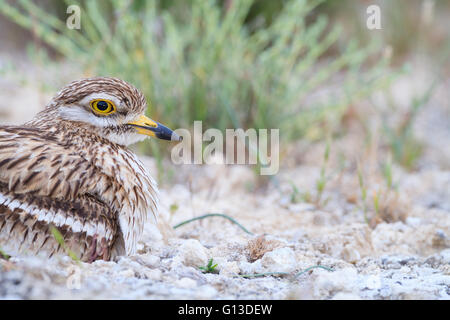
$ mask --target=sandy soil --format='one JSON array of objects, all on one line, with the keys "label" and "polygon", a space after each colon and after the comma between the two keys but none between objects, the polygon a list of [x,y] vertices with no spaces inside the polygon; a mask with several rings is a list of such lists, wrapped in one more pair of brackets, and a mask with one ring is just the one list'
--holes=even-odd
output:
[{"label": "sandy soil", "polygon": [[[51,298],[76,299],[116,298],[129,299],[450,299],[450,200],[449,111],[447,90],[449,82],[443,84],[419,118],[416,130],[428,142],[419,170],[408,172],[397,166],[393,167],[395,190],[387,190],[375,164],[364,161],[370,203],[375,191],[382,195],[378,216],[370,204],[367,212],[368,224],[365,219],[354,158],[363,148],[361,135],[351,133],[333,142],[327,172],[327,183],[320,201],[316,201],[316,186],[323,160],[324,144],[307,145],[302,141],[286,148],[280,173],[264,185],[248,166],[175,166],[166,162],[163,169],[174,174],[170,181],[161,181],[161,209],[158,226],[147,224],[137,255],[110,262],[98,261],[91,264],[77,263],[66,257],[44,260],[34,257],[13,257],[8,261],[0,260],[0,299],[43,299]],[[38,86],[3,78],[0,82],[0,118],[2,123],[18,123],[34,114],[51,94],[42,94]],[[177,223],[207,213],[224,213],[234,218],[253,234],[249,234],[222,217],[215,217],[193,222],[176,229],[171,228]],[[216,273],[203,273],[198,267],[206,265],[211,257],[217,266]],[[153,158],[140,156],[155,178],[158,171]],[[242,276],[283,271],[287,274],[247,278]],[[341,153],[347,155],[343,167],[338,165]],[[319,265],[331,269],[315,268],[298,275],[310,267]]]}]

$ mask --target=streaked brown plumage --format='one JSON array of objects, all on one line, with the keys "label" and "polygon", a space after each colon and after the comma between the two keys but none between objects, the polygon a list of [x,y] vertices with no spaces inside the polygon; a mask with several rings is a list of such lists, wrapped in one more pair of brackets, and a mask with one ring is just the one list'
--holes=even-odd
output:
[{"label": "streaked brown plumage", "polygon": [[[133,254],[148,215],[157,216],[157,186],[140,161],[126,146],[140,140],[147,135],[169,140],[178,140],[177,136],[164,126],[143,116],[146,108],[145,98],[136,88],[121,80],[113,78],[90,78],[71,83],[56,95],[43,111],[31,121],[20,126],[0,126],[0,249],[11,255],[26,252],[50,256],[65,251],[55,239],[50,229],[55,226],[64,237],[66,247],[70,249],[84,261],[100,259],[108,260],[118,255]],[[110,102],[114,112],[101,114]],[[103,101],[94,108],[94,101]]]}]

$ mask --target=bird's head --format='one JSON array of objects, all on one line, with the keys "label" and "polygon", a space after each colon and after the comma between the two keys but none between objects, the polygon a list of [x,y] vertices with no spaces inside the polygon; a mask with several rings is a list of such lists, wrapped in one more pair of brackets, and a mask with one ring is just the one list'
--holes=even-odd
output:
[{"label": "bird's head", "polygon": [[[99,77],[80,80],[71,83],[65,87],[54,97],[50,106],[52,116],[62,120],[75,122],[86,125],[95,130],[97,134],[115,143],[122,145],[129,145],[137,142],[149,136],[167,140],[180,141],[180,137],[165,126],[145,116],[147,105],[144,95],[137,89],[128,83],[116,78]],[[45,115],[46,109],[40,114]]]}]

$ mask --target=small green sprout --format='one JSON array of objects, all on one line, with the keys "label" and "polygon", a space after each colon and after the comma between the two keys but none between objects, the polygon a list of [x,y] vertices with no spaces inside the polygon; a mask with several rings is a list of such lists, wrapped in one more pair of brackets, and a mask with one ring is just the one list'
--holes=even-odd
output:
[{"label": "small green sprout", "polygon": [[318,205],[321,201],[322,195],[325,188],[327,182],[326,171],[326,167],[328,163],[330,151],[330,147],[331,143],[330,144],[330,139],[327,139],[326,147],[325,149],[324,156],[324,160],[321,169],[320,173],[320,177],[317,181],[316,183],[317,197],[316,201]]},{"label": "small green sprout", "polygon": [[379,216],[380,211],[380,207],[379,203],[380,199],[380,191],[374,191],[373,194],[373,202],[376,215]]},{"label": "small green sprout", "polygon": [[57,228],[56,230],[56,228],[54,226],[50,226],[50,230],[53,236],[58,243],[66,252],[68,256],[72,258],[72,260],[77,261],[75,262],[80,262],[80,260],[77,256],[71,249],[67,247],[65,243],[64,238]]},{"label": "small green sprout", "polygon": [[291,181],[292,189],[291,198],[290,196],[290,201],[291,203],[295,203],[299,202],[300,191],[299,190],[295,184]]},{"label": "small green sprout", "polygon": [[362,203],[363,207],[364,219],[367,224],[369,223],[367,216],[367,207],[366,202],[367,194],[367,190],[365,186],[364,181],[362,170],[360,165],[358,162],[358,176],[359,184],[361,191],[361,195]]},{"label": "small green sprout", "polygon": [[295,186],[294,182],[290,181],[292,188],[292,192],[290,198],[290,202],[293,203],[305,202],[308,203],[312,202],[312,198],[311,194],[307,191],[304,192],[300,192],[300,191],[296,185]]},{"label": "small green sprout", "polygon": [[7,254],[1,249],[0,250],[0,258],[4,259],[5,260],[9,260],[10,258],[11,257]]},{"label": "small green sprout", "polygon": [[176,213],[176,210],[177,212],[179,208],[178,204],[174,203],[175,204],[171,204],[169,209],[171,214],[174,215],[172,214]]},{"label": "small green sprout", "polygon": [[213,266],[213,258],[211,258],[208,263],[204,268],[203,266],[197,267],[204,273],[218,273],[218,270],[217,272],[216,268],[218,265],[219,264],[214,264]]},{"label": "small green sprout", "polygon": [[390,156],[389,156],[387,161],[386,162],[383,167],[383,175],[386,181],[387,187],[390,189],[392,189],[393,185],[392,170],[392,160]]}]

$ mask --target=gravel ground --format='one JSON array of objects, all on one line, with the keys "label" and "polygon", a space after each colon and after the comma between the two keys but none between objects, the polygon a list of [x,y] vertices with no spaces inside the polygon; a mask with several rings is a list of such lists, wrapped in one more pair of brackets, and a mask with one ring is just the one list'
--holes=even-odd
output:
[{"label": "gravel ground", "polygon": [[[311,191],[313,197],[320,174],[324,145],[318,144],[305,147],[301,141],[286,150],[279,174],[264,187],[250,168],[242,166],[174,166],[165,162],[164,169],[173,173],[173,178],[161,184],[161,211],[157,226],[149,223],[139,244],[138,255],[123,257],[111,262],[99,261],[89,264],[73,262],[69,257],[56,257],[50,260],[33,257],[13,257],[7,261],[0,259],[0,298],[5,299],[378,299],[450,299],[450,162],[449,152],[448,99],[432,101],[448,101],[433,109],[428,108],[419,118],[417,132],[432,142],[426,148],[420,169],[410,173],[398,167],[393,168],[396,190],[387,192],[382,186],[382,180],[375,174],[367,181],[369,198],[377,190],[382,190],[381,217],[373,216],[373,210],[368,212],[370,221],[366,222],[361,206],[360,191],[355,167],[351,165],[330,178],[320,201],[295,199],[293,183],[300,192]],[[30,118],[49,97],[35,87],[0,78],[0,123],[19,123]],[[351,134],[333,143],[329,166],[336,164],[339,152],[344,152],[350,159],[353,152],[362,150],[358,134]],[[206,213],[224,213],[234,218],[253,234],[249,234],[226,219],[215,217],[193,222],[175,229],[170,226]],[[206,265],[211,257],[217,266],[216,273],[203,273],[198,267]],[[157,170],[154,158],[140,156],[155,178]],[[287,274],[248,278],[242,276],[283,271]],[[298,274],[317,265],[332,269],[317,268]]]},{"label": "gravel ground", "polygon": [[[421,181],[421,191],[409,192],[412,200],[411,208],[404,222],[378,223],[374,229],[365,224],[361,211],[353,210],[351,204],[341,206],[341,194],[326,193],[331,199],[321,210],[308,203],[289,203],[281,186],[278,190],[266,190],[263,197],[257,192],[246,192],[241,182],[254,180],[253,171],[242,167],[219,168],[208,167],[185,170],[187,175],[198,176],[195,192],[180,184],[161,190],[162,209],[158,227],[151,224],[147,225],[136,256],[122,257],[113,262],[98,261],[91,264],[77,263],[65,256],[46,261],[36,257],[16,257],[0,262],[0,297],[7,299],[50,299],[54,298],[73,299],[265,299],[450,299],[450,187],[450,172],[426,172],[410,175],[402,180],[406,185]],[[226,212],[255,234],[250,235],[223,218],[216,217],[190,223],[174,230],[168,226],[207,212]],[[283,177],[302,178],[305,185],[315,180],[320,168],[302,167],[280,173],[280,185],[284,186]],[[215,190],[205,187],[214,179],[221,181],[226,177],[229,189],[221,188],[215,198],[210,196]],[[211,257],[217,265],[218,274],[204,273],[197,267],[205,266]],[[242,274],[259,274],[269,272],[286,272],[290,275],[275,276],[247,279]],[[335,270],[313,269],[297,277],[294,275],[314,265],[321,265]],[[435,206],[437,190],[442,192],[439,206]],[[142,158],[150,168],[155,167],[151,158]],[[174,205],[180,206],[175,212],[169,212]]]}]

